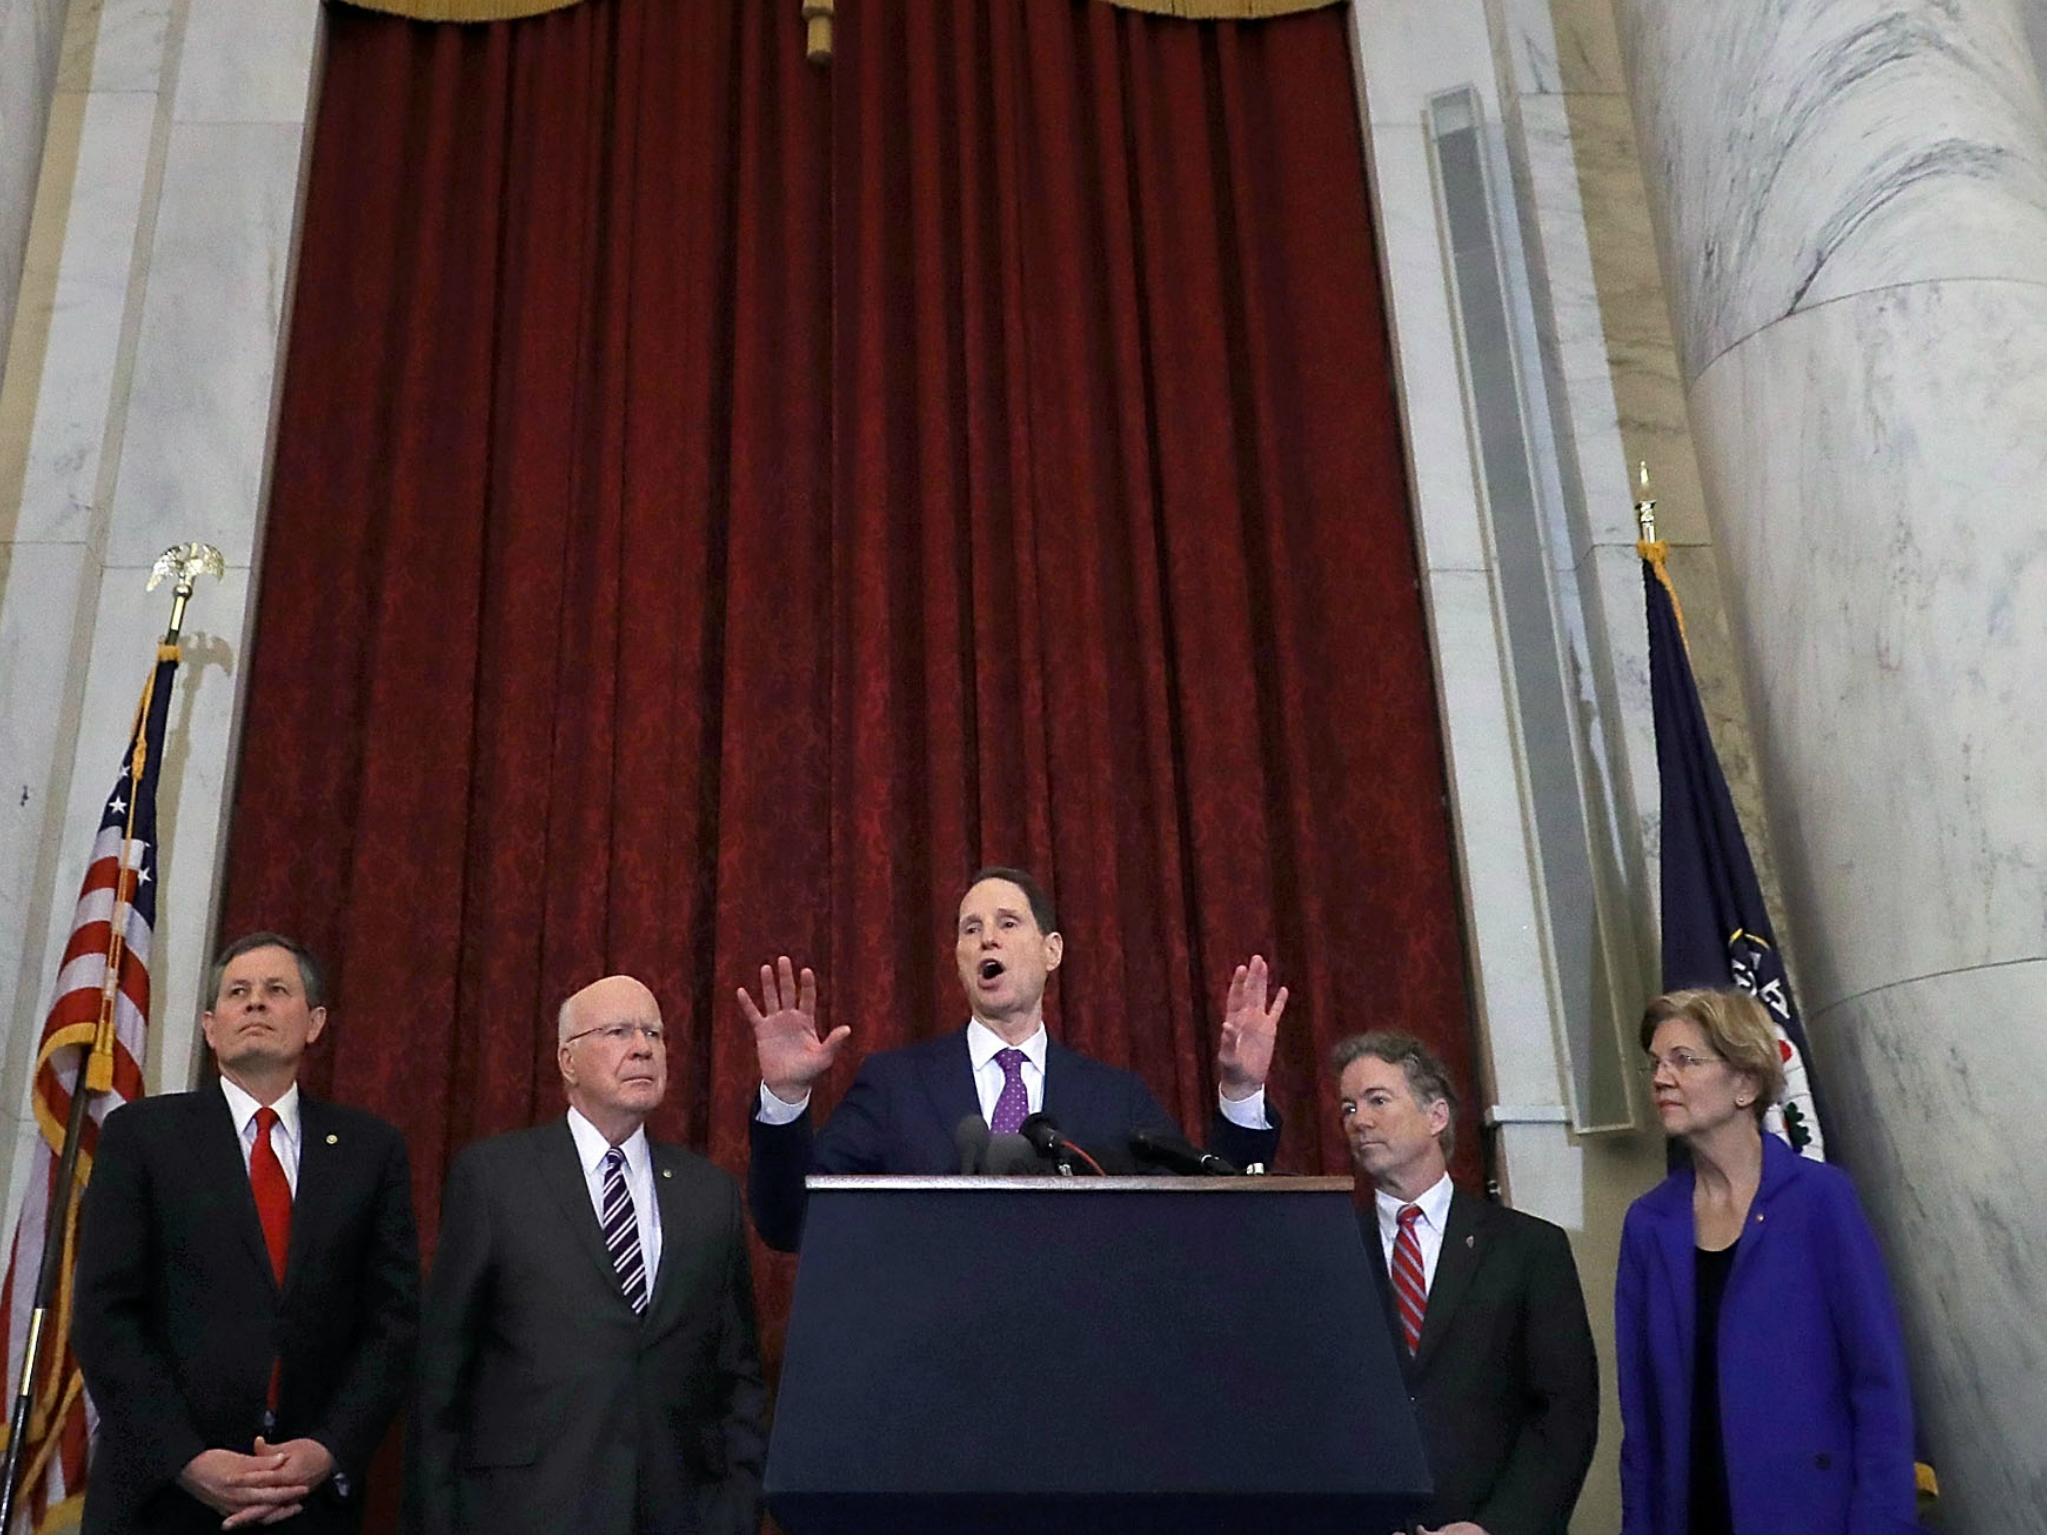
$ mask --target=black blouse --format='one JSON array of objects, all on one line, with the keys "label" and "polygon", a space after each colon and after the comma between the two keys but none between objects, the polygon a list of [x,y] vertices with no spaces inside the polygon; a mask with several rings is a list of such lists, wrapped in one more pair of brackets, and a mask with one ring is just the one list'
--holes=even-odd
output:
[{"label": "black blouse", "polygon": [[1740,1240],[1721,1250],[1695,1249],[1696,1339],[1692,1395],[1689,1500],[1689,1527],[1692,1532],[1733,1532],[1722,1431],[1718,1365],[1718,1324],[1727,1283]]}]

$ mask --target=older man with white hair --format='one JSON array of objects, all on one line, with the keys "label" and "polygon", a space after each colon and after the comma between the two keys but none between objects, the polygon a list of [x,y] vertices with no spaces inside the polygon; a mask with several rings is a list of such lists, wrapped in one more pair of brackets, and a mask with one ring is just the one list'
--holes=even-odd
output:
[{"label": "older man with white hair", "polygon": [[649,1140],[643,1124],[666,1092],[667,1042],[656,997],[637,979],[612,975],[573,994],[559,1012],[557,1060],[569,1106],[564,1118],[474,1144],[455,1160],[444,1197],[439,1250],[428,1291],[409,1459],[409,1522],[414,1529],[461,1531],[754,1531],[765,1444],[765,1392],[757,1349],[744,1223],[736,1181],[701,1156]]}]

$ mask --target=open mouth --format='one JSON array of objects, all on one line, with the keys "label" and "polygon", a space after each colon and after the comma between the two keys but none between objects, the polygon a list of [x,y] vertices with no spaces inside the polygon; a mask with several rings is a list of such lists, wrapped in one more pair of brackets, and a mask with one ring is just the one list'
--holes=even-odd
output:
[{"label": "open mouth", "polygon": [[1003,975],[1006,968],[1000,960],[991,957],[981,961],[978,967],[978,976],[983,983],[991,982]]}]

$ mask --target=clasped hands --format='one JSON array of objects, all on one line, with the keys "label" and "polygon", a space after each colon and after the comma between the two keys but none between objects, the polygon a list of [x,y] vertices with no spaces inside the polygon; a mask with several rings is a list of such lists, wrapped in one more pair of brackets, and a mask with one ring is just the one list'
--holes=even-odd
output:
[{"label": "clasped hands", "polygon": [[[817,1020],[817,986],[814,971],[808,965],[797,972],[788,956],[780,956],[775,966],[761,966],[759,1006],[744,986],[736,991],[741,1010],[754,1030],[762,1080],[775,1097],[789,1104],[800,1103],[835,1061],[852,1029],[842,1024],[821,1037]],[[1268,999],[1270,972],[1264,957],[1258,954],[1236,968],[1228,989],[1216,1060],[1218,1080],[1224,1096],[1234,1101],[1249,1098],[1263,1087],[1271,1066],[1278,1024],[1288,1002],[1288,989],[1283,985]]]},{"label": "clasped hands", "polygon": [[249,1455],[218,1447],[201,1452],[184,1466],[178,1480],[187,1492],[224,1516],[221,1529],[230,1530],[251,1525],[272,1525],[299,1512],[312,1490],[333,1474],[333,1457],[321,1443],[306,1437],[272,1445],[259,1435]]}]

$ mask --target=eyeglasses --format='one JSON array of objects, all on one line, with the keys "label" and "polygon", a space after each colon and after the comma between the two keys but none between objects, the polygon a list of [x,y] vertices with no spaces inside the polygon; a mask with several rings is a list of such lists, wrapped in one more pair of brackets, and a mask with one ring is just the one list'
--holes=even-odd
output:
[{"label": "eyeglasses", "polygon": [[613,1023],[587,1029],[566,1037],[562,1043],[567,1044],[591,1036],[599,1037],[608,1045],[623,1047],[629,1045],[636,1035],[645,1035],[651,1046],[660,1047],[665,1044],[665,1032],[663,1026],[634,1023]]},{"label": "eyeglasses", "polygon": [[1650,1054],[1639,1068],[1645,1077],[1653,1077],[1661,1066],[1669,1066],[1674,1072],[1682,1075],[1687,1074],[1709,1063],[1722,1061],[1726,1058],[1716,1054],[1700,1054],[1679,1048],[1663,1058]]}]

